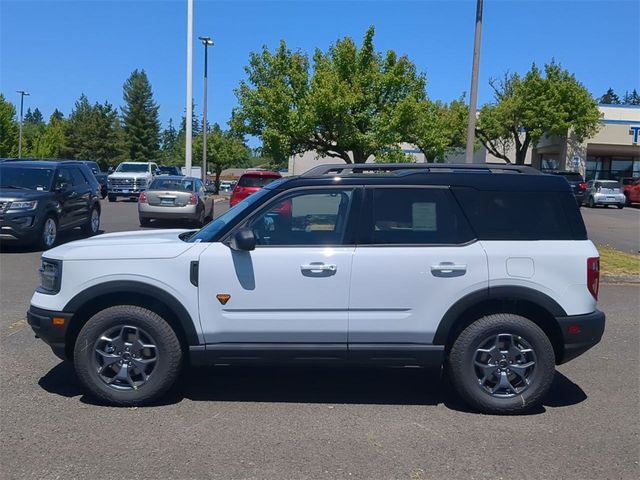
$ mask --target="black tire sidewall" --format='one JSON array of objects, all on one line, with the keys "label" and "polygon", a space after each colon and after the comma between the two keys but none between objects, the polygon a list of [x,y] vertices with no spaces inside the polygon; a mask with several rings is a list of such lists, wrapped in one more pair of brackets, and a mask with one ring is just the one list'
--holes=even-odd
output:
[{"label": "black tire sidewall", "polygon": [[[521,316],[509,314],[498,314],[484,317],[466,328],[455,341],[449,356],[448,369],[457,392],[471,405],[486,413],[509,414],[522,413],[540,403],[550,387],[555,371],[555,353],[545,333],[531,321]],[[489,338],[500,333],[508,333],[521,336],[531,346],[536,356],[536,366],[530,378],[531,385],[519,395],[508,398],[493,397],[480,387],[473,365],[474,355],[477,349]]]},{"label": "black tire sidewall", "polygon": [[[111,307],[96,314],[85,324],[78,335],[74,350],[74,363],[77,375],[83,385],[95,396],[109,403],[124,406],[147,404],[157,399],[173,385],[177,377],[182,364],[182,354],[179,341],[170,326],[158,315],[148,310],[135,306],[119,306]],[[117,390],[104,383],[95,371],[93,359],[95,342],[100,335],[110,328],[125,324],[141,328],[153,338],[157,349],[158,360],[148,381],[137,390]]]},{"label": "black tire sidewall", "polygon": [[[56,246],[57,241],[58,243],[59,231],[59,225],[57,220],[55,216],[51,214],[47,214],[44,219],[41,226],[37,243],[38,247],[43,250],[48,250]],[[55,223],[56,231],[56,235],[54,241],[51,245],[47,245],[44,238],[44,233],[46,224],[49,219],[53,219]]]}]

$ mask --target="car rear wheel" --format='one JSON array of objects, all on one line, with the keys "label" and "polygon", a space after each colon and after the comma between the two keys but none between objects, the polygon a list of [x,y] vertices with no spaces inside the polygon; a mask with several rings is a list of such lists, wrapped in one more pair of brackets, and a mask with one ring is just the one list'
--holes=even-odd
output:
[{"label": "car rear wheel", "polygon": [[448,357],[447,368],[454,388],[464,401],[484,413],[499,414],[515,414],[522,413],[540,404],[550,388],[555,372],[555,357],[552,345],[544,332],[535,324],[526,318],[512,314],[494,314],[479,319],[466,328],[453,343]]},{"label": "car rear wheel", "polygon": [[147,227],[151,225],[151,219],[142,217],[139,217],[139,222],[140,226],[145,227]]},{"label": "car rear wheel", "polygon": [[116,195],[114,195],[108,194],[108,201],[111,202],[115,202],[117,199]]},{"label": "car rear wheel", "polygon": [[97,313],[84,326],[79,333],[74,350],[74,363],[77,375],[84,387],[96,397],[110,404],[122,406],[144,405],[157,400],[174,384],[182,365],[182,352],[179,340],[170,325],[156,313],[138,306],[124,305],[111,307]]},{"label": "car rear wheel", "polygon": [[589,208],[595,208],[595,203],[593,197],[590,197],[588,201],[588,204]]},{"label": "car rear wheel", "polygon": [[43,223],[38,242],[38,247],[43,250],[47,250],[55,246],[57,240],[58,226],[56,218],[52,215],[48,215],[45,219]]},{"label": "car rear wheel", "polygon": [[96,207],[93,207],[90,214],[89,219],[86,224],[82,226],[83,233],[88,236],[96,235],[99,231],[100,225],[100,213]]}]

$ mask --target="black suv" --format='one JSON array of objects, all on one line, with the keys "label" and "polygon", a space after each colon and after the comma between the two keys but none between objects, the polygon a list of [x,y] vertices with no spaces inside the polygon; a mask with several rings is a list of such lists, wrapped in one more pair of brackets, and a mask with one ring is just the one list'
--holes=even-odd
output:
[{"label": "black suv", "polygon": [[547,171],[544,173],[560,176],[566,179],[572,189],[574,195],[576,199],[578,206],[582,205],[587,187],[587,185],[580,173],[576,172],[564,171]]},{"label": "black suv", "polygon": [[100,186],[100,190],[101,198],[105,198],[107,196],[108,188],[107,183],[108,173],[101,171],[100,167],[95,161],[81,160],[90,170],[93,174],[98,182]]},{"label": "black suv", "polygon": [[57,240],[59,231],[80,227],[88,236],[96,234],[99,230],[101,209],[99,201],[100,186],[92,172],[83,162],[73,161],[12,161],[0,163],[0,240],[20,241],[34,244],[43,249],[48,249],[54,246]]}]

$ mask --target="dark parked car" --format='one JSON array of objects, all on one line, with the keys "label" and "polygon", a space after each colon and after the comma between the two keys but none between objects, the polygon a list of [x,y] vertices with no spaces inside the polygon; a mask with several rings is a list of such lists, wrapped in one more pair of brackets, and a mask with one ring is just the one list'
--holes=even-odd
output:
[{"label": "dark parked car", "polygon": [[101,209],[99,200],[100,186],[95,177],[85,163],[76,161],[13,161],[0,163],[0,240],[6,240],[34,244],[43,249],[49,249],[55,245],[60,231],[81,227],[87,236],[96,234],[99,230]]},{"label": "dark parked car", "polygon": [[96,162],[92,161],[87,161],[83,160],[81,162],[88,166],[90,170],[94,175],[96,179],[100,185],[101,198],[105,198],[107,195],[107,181],[108,173],[101,171],[100,166]]},{"label": "dark parked car", "polygon": [[180,168],[176,166],[158,166],[158,175],[168,175],[183,176],[182,172]]},{"label": "dark parked car", "polygon": [[587,189],[587,184],[584,180],[582,176],[577,172],[561,171],[549,171],[544,173],[561,176],[565,178],[571,187],[577,202],[579,206],[583,203],[586,189]]}]

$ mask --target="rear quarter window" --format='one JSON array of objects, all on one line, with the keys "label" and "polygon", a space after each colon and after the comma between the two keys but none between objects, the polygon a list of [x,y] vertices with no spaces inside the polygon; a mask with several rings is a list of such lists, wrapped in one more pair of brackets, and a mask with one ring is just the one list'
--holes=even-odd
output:
[{"label": "rear quarter window", "polygon": [[570,192],[533,192],[481,191],[471,188],[455,188],[454,192],[460,203],[472,227],[480,240],[583,240],[587,238],[585,226],[573,196]]}]

